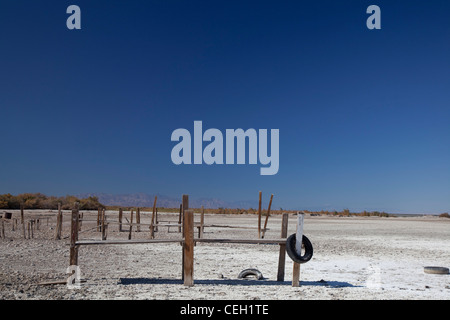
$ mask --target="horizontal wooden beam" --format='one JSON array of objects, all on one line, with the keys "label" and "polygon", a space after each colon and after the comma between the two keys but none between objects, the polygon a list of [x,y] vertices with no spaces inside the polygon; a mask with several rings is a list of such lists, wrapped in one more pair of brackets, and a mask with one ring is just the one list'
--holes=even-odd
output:
[{"label": "horizontal wooden beam", "polygon": [[[133,240],[84,240],[78,241],[74,244],[78,246],[83,245],[105,245],[128,244],[140,244],[163,243],[184,243],[184,239],[137,239]],[[247,244],[285,244],[287,239],[221,239],[219,238],[215,239],[195,238],[193,242],[204,243],[224,243]]]},{"label": "horizontal wooden beam", "polygon": [[75,243],[77,246],[84,245],[116,245],[125,244],[123,245],[130,244],[140,244],[161,243],[181,243],[185,240],[179,239],[180,240],[172,239],[134,239],[130,240],[103,240],[105,241],[99,240],[84,240],[78,241]]},{"label": "horizontal wooden beam", "polygon": [[196,237],[195,242],[214,243],[226,243],[247,244],[284,244],[286,243],[286,239],[209,239],[201,238],[197,239]]}]

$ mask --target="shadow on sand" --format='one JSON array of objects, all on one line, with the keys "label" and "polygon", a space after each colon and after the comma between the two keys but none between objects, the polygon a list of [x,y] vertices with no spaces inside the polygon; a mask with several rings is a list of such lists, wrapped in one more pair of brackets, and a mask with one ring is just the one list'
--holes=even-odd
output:
[{"label": "shadow on sand", "polygon": [[[246,286],[290,286],[293,284],[289,281],[277,281],[273,280],[239,279],[224,279],[210,280],[198,279],[193,281],[195,285],[223,285]],[[126,285],[153,285],[157,284],[182,285],[183,281],[179,279],[153,278],[120,278],[117,284]],[[321,286],[334,288],[353,287],[358,287],[347,282],[319,280],[321,281],[300,281],[300,286]]]}]

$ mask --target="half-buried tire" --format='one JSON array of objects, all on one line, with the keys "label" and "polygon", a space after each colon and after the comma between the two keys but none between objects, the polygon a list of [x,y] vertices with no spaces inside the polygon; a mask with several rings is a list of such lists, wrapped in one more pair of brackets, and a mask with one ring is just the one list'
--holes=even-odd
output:
[{"label": "half-buried tire", "polygon": [[313,247],[309,239],[304,235],[303,234],[302,241],[302,248],[304,245],[305,253],[302,255],[297,254],[296,249],[295,251],[296,238],[296,234],[292,234],[287,238],[286,245],[286,251],[291,259],[295,262],[299,263],[300,264],[308,262],[312,257],[313,255]]},{"label": "half-buried tire", "polygon": [[424,272],[430,274],[449,274],[449,268],[443,267],[430,266],[426,266],[425,268],[424,266]]},{"label": "half-buried tire", "polygon": [[252,268],[248,269],[246,269],[240,272],[238,276],[239,279],[245,278],[249,276],[253,276],[257,279],[260,280],[264,279],[262,274],[259,270]]}]

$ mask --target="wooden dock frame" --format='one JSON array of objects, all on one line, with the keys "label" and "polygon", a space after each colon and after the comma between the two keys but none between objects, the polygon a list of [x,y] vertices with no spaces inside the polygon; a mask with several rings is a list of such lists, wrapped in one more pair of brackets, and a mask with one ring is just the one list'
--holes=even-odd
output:
[{"label": "wooden dock frame", "polygon": [[[183,246],[182,255],[182,279],[185,286],[194,286],[194,248],[196,243],[224,243],[247,244],[276,244],[280,245],[278,264],[277,281],[283,282],[285,270],[285,253],[286,239],[288,227],[288,214],[284,212],[282,218],[281,239],[241,239],[243,238],[236,239],[228,238],[216,239],[194,238],[194,211],[188,209],[188,196],[184,194],[183,199],[183,239],[172,239],[122,240],[104,240],[98,241],[86,240],[78,241],[79,223],[78,205],[72,211],[70,246],[70,266],[78,266],[78,250],[80,245],[106,245],[129,244],[175,243],[179,243]],[[296,265],[294,262],[294,273],[292,282],[292,286],[298,286],[299,281],[300,269],[296,272]]]}]

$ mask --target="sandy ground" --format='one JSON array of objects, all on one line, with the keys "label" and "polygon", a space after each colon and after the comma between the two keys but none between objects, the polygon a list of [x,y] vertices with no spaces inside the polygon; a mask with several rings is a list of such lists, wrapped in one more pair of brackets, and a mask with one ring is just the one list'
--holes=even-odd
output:
[{"label": "sandy ground", "polygon": [[[301,287],[292,287],[292,262],[287,255],[285,282],[276,282],[279,249],[277,245],[222,244],[199,243],[195,246],[194,287],[184,287],[181,278],[182,247],[176,243],[93,246],[81,246],[79,252],[79,265],[83,281],[79,288],[68,288],[66,284],[52,285],[39,285],[45,281],[64,280],[69,263],[69,240],[54,240],[56,211],[25,211],[25,218],[41,217],[40,230],[35,230],[33,239],[23,239],[21,224],[12,232],[10,220],[5,225],[6,239],[0,239],[0,299],[180,299],[252,300],[257,299],[282,300],[304,299],[327,300],[341,299],[374,300],[410,299],[419,300],[450,300],[450,275],[424,274],[424,266],[450,267],[450,219],[434,217],[393,217],[389,218],[367,217],[339,217],[305,216],[304,232],[314,245],[314,256],[308,263],[301,265]],[[205,214],[205,223],[236,226],[257,227],[257,215],[219,215]],[[206,227],[204,238],[257,238],[257,229]],[[281,216],[271,216],[268,222],[267,239],[280,237]],[[248,268],[256,268],[262,272],[264,280],[238,279],[239,272]],[[108,239],[127,239],[129,232],[118,232],[118,225],[111,223],[108,232]],[[181,238],[175,227],[168,233],[167,227],[160,227],[155,238]],[[85,212],[83,230],[95,227],[97,212]],[[94,230],[80,233],[80,239],[101,239],[101,233]],[[70,229],[70,214],[68,210],[64,214],[64,225],[63,236],[68,236]],[[149,239],[148,228],[143,226],[140,232],[133,232],[132,238]],[[288,235],[295,232],[296,215],[290,215]],[[160,214],[159,220],[176,221],[178,214]],[[109,222],[117,222],[117,212],[107,212]],[[150,219],[149,213],[142,213],[141,222],[148,223]],[[5,210],[13,213],[13,218],[19,218],[19,211]],[[129,218],[129,211],[123,214]]]}]

